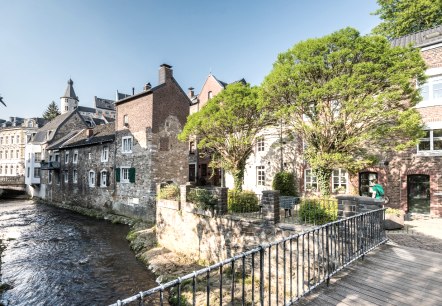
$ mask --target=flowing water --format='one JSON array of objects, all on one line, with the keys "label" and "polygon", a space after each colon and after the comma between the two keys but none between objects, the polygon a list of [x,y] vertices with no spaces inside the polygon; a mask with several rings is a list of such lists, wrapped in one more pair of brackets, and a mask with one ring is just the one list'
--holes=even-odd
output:
[{"label": "flowing water", "polygon": [[155,276],[141,262],[137,261],[125,238],[129,230],[128,226],[116,224],[79,215],[67,210],[26,201],[18,201],[0,200],[0,242],[5,248],[1,254],[0,269],[0,283],[7,284],[13,287],[0,295],[0,305],[105,305],[155,286]]}]

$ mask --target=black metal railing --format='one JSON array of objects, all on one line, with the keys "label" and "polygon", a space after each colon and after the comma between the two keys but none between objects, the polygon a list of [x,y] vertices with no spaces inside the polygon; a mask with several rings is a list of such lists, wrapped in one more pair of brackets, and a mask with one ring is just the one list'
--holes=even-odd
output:
[{"label": "black metal railing", "polygon": [[272,243],[259,246],[236,256],[171,281],[123,300],[119,300],[113,305],[128,305],[135,302],[139,305],[162,305],[170,303],[174,305],[243,305],[247,304],[272,305],[290,305],[323,283],[327,283],[332,276],[345,267],[387,240],[383,225],[385,209],[378,209],[322,225],[306,232],[300,233]]}]

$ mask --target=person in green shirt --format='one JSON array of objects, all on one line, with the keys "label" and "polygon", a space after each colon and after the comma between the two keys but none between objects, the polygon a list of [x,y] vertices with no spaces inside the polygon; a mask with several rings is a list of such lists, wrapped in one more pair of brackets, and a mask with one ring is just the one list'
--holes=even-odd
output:
[{"label": "person in green shirt", "polygon": [[385,194],[383,187],[379,184],[378,185],[377,179],[373,179],[371,182],[375,185],[372,186],[372,192],[373,190],[372,197],[372,198],[379,199],[383,199]]}]

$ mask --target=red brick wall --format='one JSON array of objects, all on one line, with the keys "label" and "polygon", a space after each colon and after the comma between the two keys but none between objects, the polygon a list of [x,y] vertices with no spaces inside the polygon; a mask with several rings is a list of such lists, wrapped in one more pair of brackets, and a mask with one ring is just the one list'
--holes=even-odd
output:
[{"label": "red brick wall", "polygon": [[421,52],[422,56],[429,68],[431,68],[442,67],[442,46],[439,47],[427,50]]},{"label": "red brick wall", "polygon": [[124,125],[124,116],[128,114],[129,129],[131,132],[135,132],[143,130],[147,127],[152,127],[152,93],[147,93],[141,96],[122,103],[118,103],[116,109],[116,131],[120,131],[128,129]]}]

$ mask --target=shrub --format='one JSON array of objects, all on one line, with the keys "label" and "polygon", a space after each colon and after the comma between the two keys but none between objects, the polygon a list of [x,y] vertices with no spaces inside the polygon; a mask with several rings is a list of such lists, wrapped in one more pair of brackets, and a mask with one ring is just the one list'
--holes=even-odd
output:
[{"label": "shrub", "polygon": [[193,203],[200,209],[207,210],[207,209],[211,209],[216,205],[217,201],[216,196],[215,198],[209,190],[207,190],[199,188],[193,188],[195,189],[191,189],[187,195],[187,201]]},{"label": "shrub", "polygon": [[180,195],[180,191],[179,186],[174,184],[170,184],[160,188],[160,191],[158,197],[159,199],[163,199],[179,201]]},{"label": "shrub", "polygon": [[273,181],[272,186],[274,190],[279,190],[281,196],[298,196],[297,193],[295,185],[295,179],[294,174],[286,171],[282,171],[275,174]]},{"label": "shrub", "polygon": [[336,199],[324,198],[326,199],[302,199],[299,210],[299,218],[303,221],[310,223],[318,224],[322,224],[330,222],[337,220],[337,211],[338,205]]},{"label": "shrub", "polygon": [[398,216],[404,213],[403,212],[401,209],[387,208],[385,212],[387,214],[396,215]]},{"label": "shrub", "polygon": [[255,212],[260,210],[259,201],[257,196],[254,192],[250,191],[243,191],[229,190],[228,195],[228,212]]}]

